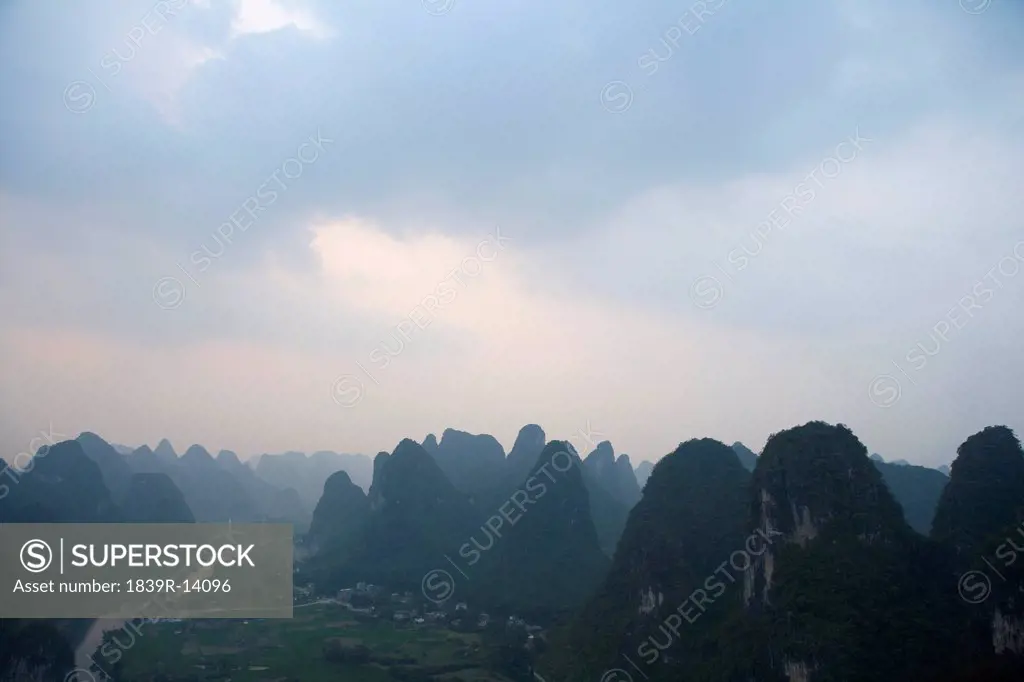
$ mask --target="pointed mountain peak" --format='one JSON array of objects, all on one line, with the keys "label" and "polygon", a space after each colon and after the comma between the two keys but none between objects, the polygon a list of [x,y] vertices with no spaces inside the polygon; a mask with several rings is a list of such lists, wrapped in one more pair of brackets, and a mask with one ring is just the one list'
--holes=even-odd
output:
[{"label": "pointed mountain peak", "polygon": [[237,466],[244,466],[234,451],[226,450],[220,450],[216,457],[217,462],[224,465]]},{"label": "pointed mountain peak", "polygon": [[423,442],[422,446],[429,454],[434,455],[438,452],[438,442],[436,436],[432,433],[427,435]]},{"label": "pointed mountain peak", "polygon": [[412,439],[406,438],[401,441],[390,456],[396,461],[422,461],[425,456],[429,456],[424,447]]},{"label": "pointed mountain peak", "polygon": [[209,452],[202,446],[197,444],[192,444],[181,457],[182,460],[188,462],[197,462],[208,463],[213,462],[213,459]]},{"label": "pointed mountain peak", "polygon": [[384,452],[380,453],[374,461],[374,477],[368,494],[376,508],[393,500],[415,498],[429,498],[450,496],[455,494],[455,489],[435,461],[418,442],[407,438],[402,440],[390,455]]},{"label": "pointed mountain peak", "polygon": [[129,465],[123,456],[116,451],[112,445],[93,432],[84,432],[76,439],[86,456],[90,458],[101,470],[106,486],[113,496],[118,499],[126,492],[130,483],[132,472]]},{"label": "pointed mountain peak", "polygon": [[647,483],[654,468],[654,464],[651,462],[646,460],[638,464],[635,470],[635,474],[638,484],[642,489]]},{"label": "pointed mountain peak", "polygon": [[612,444],[607,441],[601,441],[591,453],[589,453],[584,461],[593,461],[602,465],[614,463],[615,456]]},{"label": "pointed mountain peak", "polygon": [[739,459],[740,463],[749,471],[753,471],[757,464],[757,455],[741,442],[737,441],[731,447]]},{"label": "pointed mountain peak", "polygon": [[342,470],[330,475],[325,483],[324,490],[324,494],[340,490],[344,490],[350,487],[354,487],[358,489],[362,492],[360,488],[353,483],[348,473]]},{"label": "pointed mountain peak", "polygon": [[513,446],[513,452],[518,448],[535,448],[539,451],[544,448],[546,435],[542,427],[535,424],[529,424],[522,427],[518,433],[516,440]]},{"label": "pointed mountain peak", "polygon": [[84,447],[86,443],[104,446],[113,448],[112,446],[100,436],[90,431],[85,431],[78,435],[77,439]]},{"label": "pointed mountain peak", "polygon": [[754,481],[761,507],[761,526],[783,531],[792,539],[802,543],[815,537],[831,522],[843,523],[856,516],[857,533],[867,534],[906,528],[902,512],[867,453],[866,449],[849,428],[842,424],[834,425],[816,421],[772,435],[765,447]]},{"label": "pointed mountain peak", "polygon": [[755,501],[755,526],[764,536],[778,538],[771,548],[757,558],[745,586],[745,600],[766,601],[773,582],[774,562],[782,542],[796,543],[805,547],[824,535],[823,543],[839,537],[854,539],[865,544],[891,543],[909,537],[912,532],[905,521],[901,507],[895,500],[864,446],[847,426],[816,421],[771,435],[753,474],[752,488]]},{"label": "pointed mountain peak", "polygon": [[1004,426],[990,426],[971,436],[958,448],[958,454],[952,465],[949,479],[940,499],[932,527],[932,537],[961,553],[974,551],[993,534],[999,532],[1015,523],[1024,503],[1024,453],[1013,431]]},{"label": "pointed mountain peak", "polygon": [[169,440],[164,437],[158,444],[153,452],[161,459],[168,460],[173,460],[177,459],[177,454]]},{"label": "pointed mountain peak", "polygon": [[315,551],[331,548],[341,549],[364,521],[368,508],[368,499],[362,488],[354,484],[347,472],[342,470],[331,474],[324,483],[323,492],[314,511],[309,531],[309,537]]},{"label": "pointed mountain peak", "polygon": [[529,424],[521,428],[505,462],[508,479],[516,484],[522,481],[535,464],[546,443],[546,435],[543,429],[535,424]]}]

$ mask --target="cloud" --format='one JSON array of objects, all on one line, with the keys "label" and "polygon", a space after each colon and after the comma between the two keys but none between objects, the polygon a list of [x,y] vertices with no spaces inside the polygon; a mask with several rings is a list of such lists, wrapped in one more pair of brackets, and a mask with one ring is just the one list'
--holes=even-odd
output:
[{"label": "cloud", "polygon": [[[0,8],[0,53],[12,106],[0,111],[0,340],[5,378],[0,445],[21,448],[22,435],[62,420],[126,441],[193,440],[248,452],[291,448],[390,449],[399,438],[453,426],[495,433],[509,445],[521,423],[540,421],[553,436],[571,434],[588,420],[637,458],[656,458],[687,437],[710,435],[755,446],[774,430],[816,417],[849,423],[886,457],[942,462],[984,418],[1004,419],[1021,365],[1000,339],[1017,337],[1020,289],[1015,278],[930,363],[894,409],[881,413],[867,398],[867,383],[894,358],[901,359],[1020,238],[1016,161],[1021,154],[1024,68],[1016,33],[1022,9],[997,2],[980,16],[926,2],[724,4],[692,35],[677,28],[687,9],[657,3],[459,4],[437,17],[418,3],[193,1],[157,22],[150,0],[50,10],[26,1]],[[202,274],[189,258],[318,129],[334,143]],[[791,225],[758,235],[769,215],[856,130],[873,141],[822,186]],[[514,241],[462,285],[450,278],[497,226]],[[362,369],[372,372],[362,402],[347,412],[331,400],[331,381]],[[153,303],[154,283],[171,275],[188,287],[182,306],[166,311]],[[613,115],[601,107],[600,92],[611,81],[626,82],[634,96],[629,110]],[[720,279],[722,299],[706,310],[695,305],[693,283],[704,275]],[[428,327],[409,322],[445,281],[458,288],[454,300],[431,310]],[[661,60],[652,74],[638,64],[653,49]],[[384,369],[370,354],[399,346]],[[949,402],[950,394],[971,398],[970,415]]]}]

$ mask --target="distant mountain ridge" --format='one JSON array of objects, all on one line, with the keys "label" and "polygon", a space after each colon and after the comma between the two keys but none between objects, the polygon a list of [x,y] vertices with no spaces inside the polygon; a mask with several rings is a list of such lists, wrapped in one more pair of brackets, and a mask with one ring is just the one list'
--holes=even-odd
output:
[{"label": "distant mountain ridge", "polygon": [[[180,492],[166,474],[156,473],[130,475],[126,484],[121,477],[124,472],[108,455],[117,452],[96,435],[87,433],[74,440],[63,441],[36,452],[30,469],[18,473],[0,498],[0,523],[183,523],[191,521],[191,514]],[[89,620],[32,620],[0,619],[0,679],[20,681],[69,679],[71,669],[74,665],[74,647],[90,624]],[[107,486],[107,479],[122,488],[120,495],[115,496]],[[0,474],[4,474],[8,464],[0,461]]]},{"label": "distant mountain ridge", "polygon": [[[521,485],[533,468],[545,446],[545,431],[537,424],[528,424],[520,429],[513,447],[506,456],[500,443],[490,434],[474,434],[451,428],[445,429],[440,442],[431,434],[424,439],[422,446],[456,487],[481,509],[491,508],[503,502]],[[629,511],[640,499],[641,491],[627,454],[616,458],[611,442],[601,441],[583,462],[583,477],[591,510],[591,517],[606,555],[611,556],[624,527]]]},{"label": "distant mountain ridge", "polygon": [[341,454],[329,451],[318,451],[309,455],[299,452],[289,452],[281,454],[264,454],[259,457],[254,469],[258,477],[281,489],[291,488],[296,491],[304,507],[310,510],[314,509],[320,500],[325,483],[330,476],[338,471],[345,471],[353,482],[368,493],[373,477],[373,463],[370,457],[360,454]]}]

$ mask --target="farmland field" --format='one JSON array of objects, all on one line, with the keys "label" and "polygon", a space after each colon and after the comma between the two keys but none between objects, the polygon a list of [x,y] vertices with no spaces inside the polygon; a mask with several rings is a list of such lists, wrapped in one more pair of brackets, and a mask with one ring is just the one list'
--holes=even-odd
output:
[{"label": "farmland field", "polygon": [[[197,682],[218,680],[236,682],[380,682],[442,680],[446,682],[505,682],[509,679],[486,669],[485,653],[478,634],[454,632],[437,625],[400,625],[384,620],[358,620],[343,606],[330,603],[295,609],[293,620],[199,621],[144,623],[134,642],[120,649],[119,682]],[[128,640],[125,632],[113,632],[119,644]],[[107,652],[117,645],[107,644]]]}]

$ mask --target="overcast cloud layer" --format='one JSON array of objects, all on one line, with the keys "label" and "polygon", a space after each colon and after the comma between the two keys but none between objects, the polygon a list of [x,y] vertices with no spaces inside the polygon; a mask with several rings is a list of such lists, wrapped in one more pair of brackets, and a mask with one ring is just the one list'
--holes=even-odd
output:
[{"label": "overcast cloud layer", "polygon": [[873,452],[931,466],[949,462],[965,437],[991,423],[1021,429],[1024,234],[1020,160],[1024,155],[1024,6],[1009,0],[758,2],[453,1],[115,0],[70,2],[17,0],[0,4],[0,311],[0,449],[10,457],[47,429],[70,436],[86,429],[131,446],[169,437],[181,451],[193,442],[250,455],[288,450],[376,452],[448,427],[494,434],[509,449],[520,426],[536,421],[555,439],[589,427],[637,461],[660,458],[685,439],[708,436],[760,449],[770,434],[814,418],[848,424]]}]

